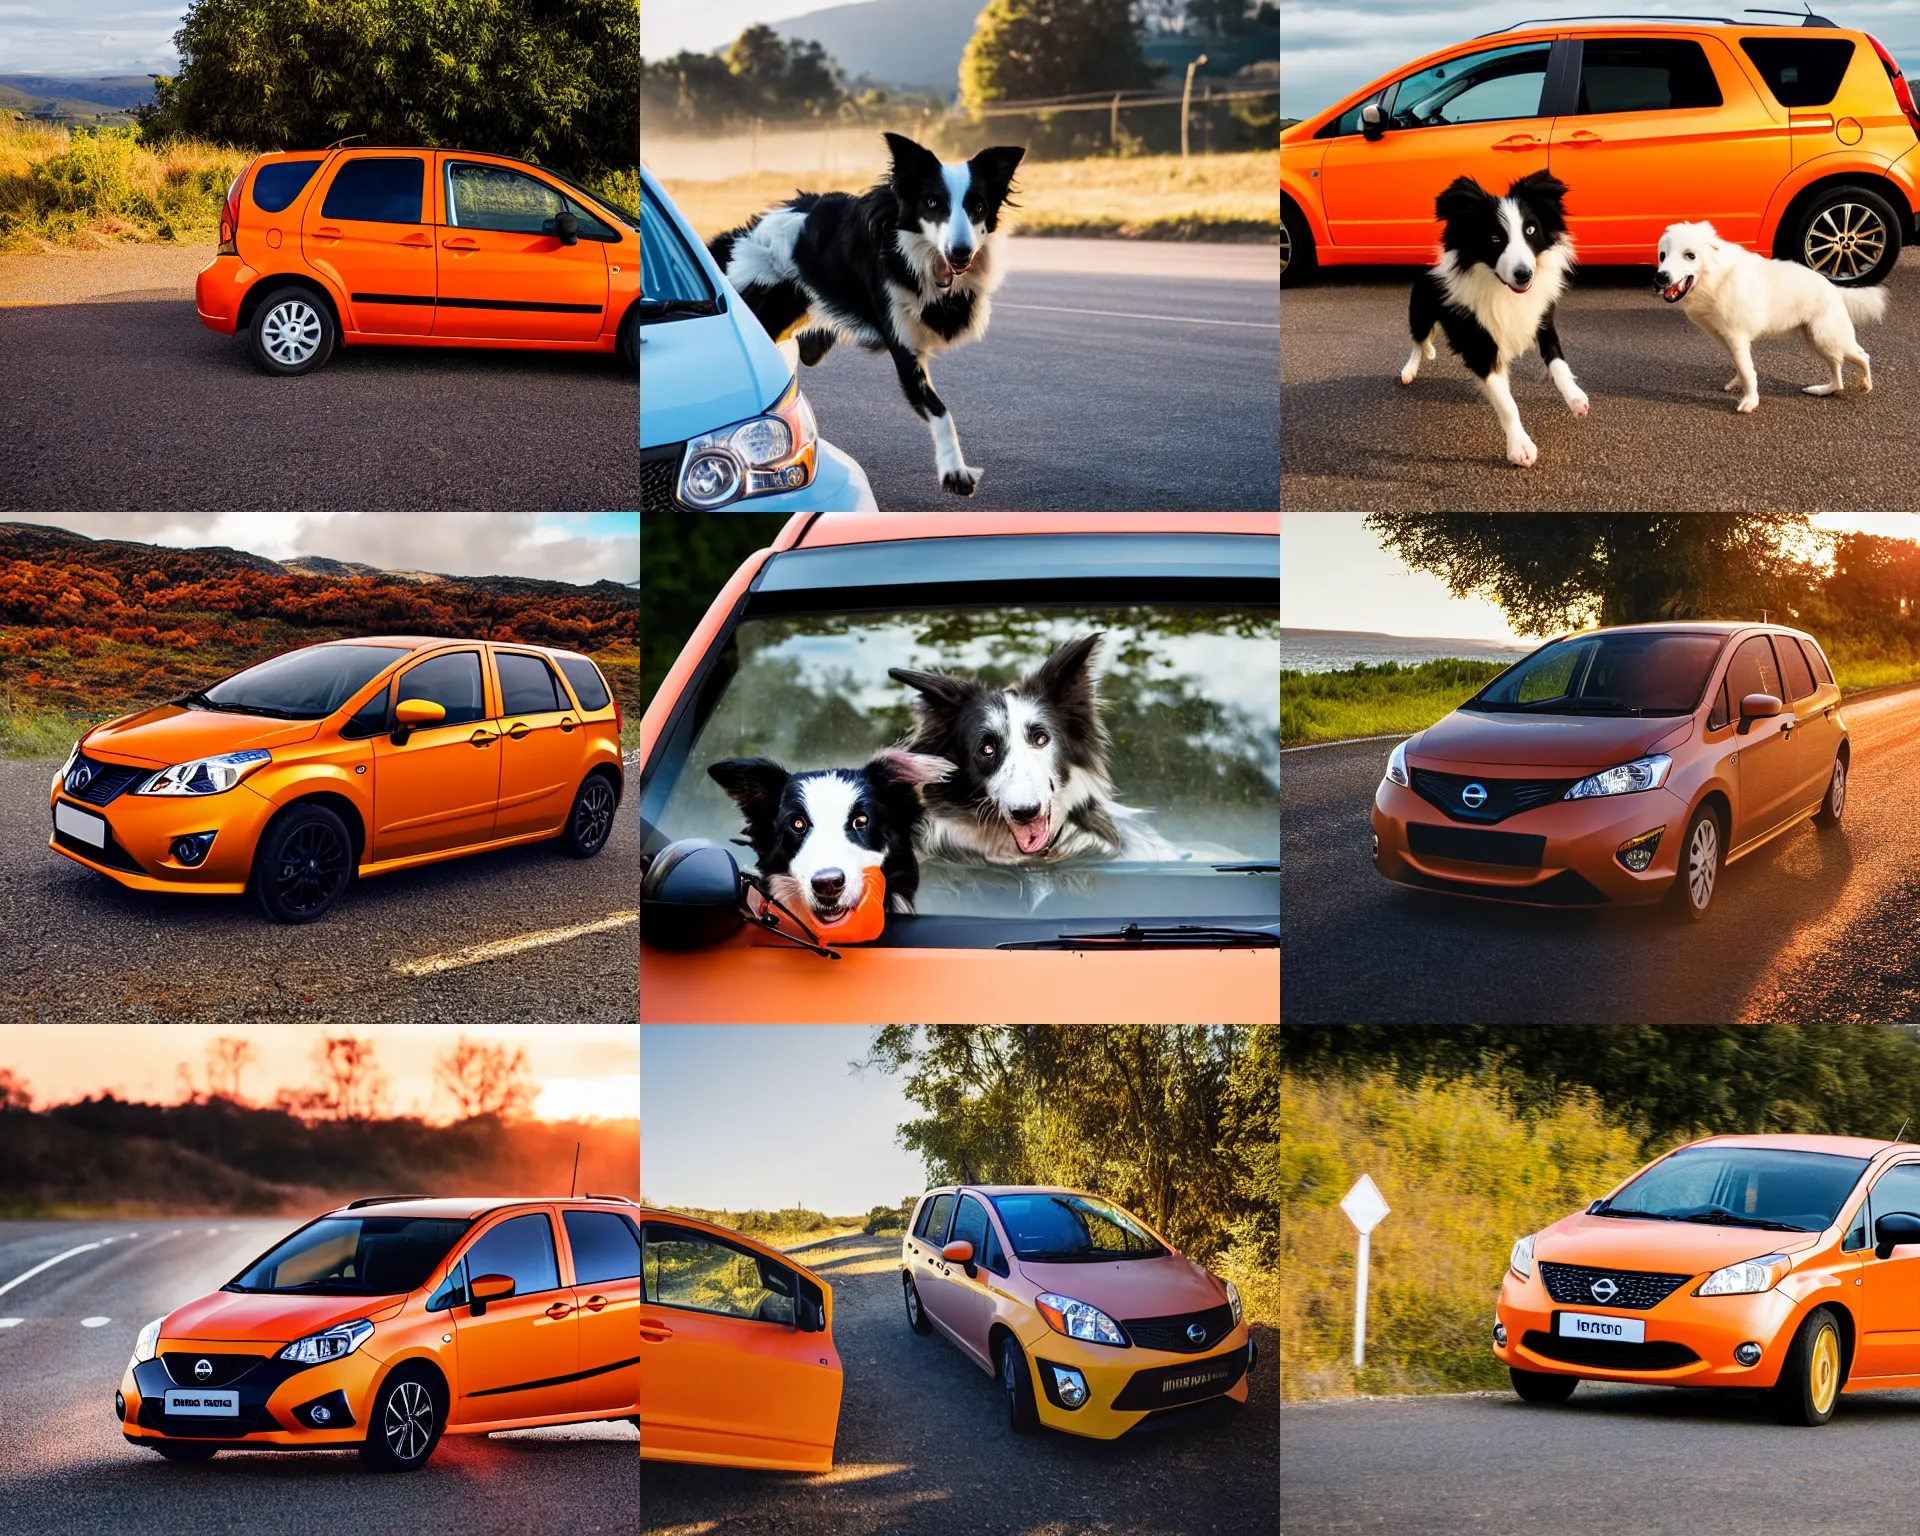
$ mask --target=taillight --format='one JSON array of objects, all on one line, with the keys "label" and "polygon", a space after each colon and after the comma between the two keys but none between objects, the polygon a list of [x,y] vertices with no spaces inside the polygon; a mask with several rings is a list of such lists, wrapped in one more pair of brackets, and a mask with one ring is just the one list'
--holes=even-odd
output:
[{"label": "taillight", "polygon": [[239,223],[239,190],[245,175],[245,170],[230,185],[221,213],[218,254],[238,255],[237,238]]},{"label": "taillight", "polygon": [[1894,58],[1878,40],[1868,34],[1868,40],[1887,72],[1897,103],[1920,138],[1920,109],[1916,109],[1916,103],[1910,86]]}]

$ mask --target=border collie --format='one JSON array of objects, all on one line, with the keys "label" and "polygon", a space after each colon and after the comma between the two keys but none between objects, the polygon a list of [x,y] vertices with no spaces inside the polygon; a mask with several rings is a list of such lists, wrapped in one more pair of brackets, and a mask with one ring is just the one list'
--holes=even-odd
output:
[{"label": "border collie", "polygon": [[920,851],[928,857],[1001,864],[1040,864],[1075,858],[1171,859],[1174,850],[1141,822],[1139,812],[1116,803],[1108,763],[1112,743],[1101,718],[1092,664],[1103,636],[1096,631],[1057,646],[1038,669],[1010,687],[994,688],[970,678],[898,668],[888,675],[915,691],[916,732],[906,750],[956,764],[951,774],[925,789],[926,820],[920,832]]},{"label": "border collie", "polygon": [[1552,380],[1575,417],[1586,417],[1589,406],[1564,357],[1555,325],[1555,309],[1576,261],[1562,206],[1568,187],[1543,170],[1514,180],[1504,196],[1497,197],[1466,176],[1459,177],[1435,198],[1436,215],[1444,224],[1439,262],[1414,283],[1408,318],[1414,346],[1400,376],[1402,384],[1413,384],[1422,361],[1437,355],[1431,338],[1436,325],[1481,384],[1505,432],[1507,459],[1522,468],[1534,464],[1538,451],[1522,425],[1510,385],[1509,366],[1536,343]]},{"label": "border collie", "polygon": [[964,462],[954,420],[930,381],[926,365],[930,356],[984,336],[990,315],[990,297],[1001,279],[994,234],[1024,148],[1003,146],[984,149],[965,162],[942,163],[934,153],[901,134],[886,133],[892,163],[888,177],[863,195],[802,193],[708,242],[712,255],[755,316],[777,342],[796,335],[801,363],[817,366],[838,337],[892,357],[908,404],[931,427],[940,485],[956,495],[973,495],[983,471]]},{"label": "border collie", "polygon": [[924,818],[919,788],[953,772],[953,764],[933,757],[887,748],[859,768],[837,768],[794,773],[766,758],[728,759],[710,765],[707,772],[741,808],[760,872],[775,897],[790,907],[803,908],[822,924],[838,922],[860,901],[866,869],[877,866],[885,877],[889,911],[911,913],[920,878],[914,840]]},{"label": "border collie", "polygon": [[1811,269],[1789,261],[1767,259],[1719,237],[1711,223],[1674,223],[1664,231],[1657,249],[1656,287],[1667,304],[1680,304],[1688,320],[1720,341],[1731,356],[1736,372],[1723,389],[1742,392],[1735,410],[1751,414],[1759,405],[1758,383],[1750,343],[1799,331],[1807,346],[1829,364],[1832,379],[1803,387],[1806,394],[1821,396],[1845,392],[1845,362],[1857,363],[1865,392],[1873,389],[1869,355],[1859,346],[1854,328],[1855,321],[1879,321],[1885,313],[1889,297],[1883,288],[1842,288]]}]

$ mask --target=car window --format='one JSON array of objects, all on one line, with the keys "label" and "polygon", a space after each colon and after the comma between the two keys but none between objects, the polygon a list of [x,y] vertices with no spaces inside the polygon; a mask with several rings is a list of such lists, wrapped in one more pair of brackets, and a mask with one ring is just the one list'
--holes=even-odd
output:
[{"label": "car window", "polygon": [[531,1213],[509,1219],[483,1233],[466,1252],[465,1260],[470,1277],[501,1274],[514,1280],[516,1296],[556,1289],[560,1283],[551,1223],[544,1213]]},{"label": "car window", "polygon": [[340,734],[344,740],[361,740],[384,733],[388,728],[389,703],[392,690],[390,684],[376,691],[341,728]]},{"label": "car window", "polygon": [[1790,108],[1826,106],[1833,100],[1849,67],[1855,46],[1851,39],[1752,37],[1740,39],[1740,46],[1760,74],[1779,105]]},{"label": "car window", "polygon": [[1726,678],[1723,677],[1716,691],[1714,704],[1708,716],[1707,725],[1709,729],[1723,728],[1733,721]]},{"label": "car window", "polygon": [[1584,634],[1553,642],[1508,669],[1463,707],[1484,711],[1567,715],[1612,714],[1653,716],[1690,714],[1698,706],[1724,641],[1715,635],[1626,630]]},{"label": "car window", "polygon": [[611,700],[604,680],[595,664],[582,656],[562,656],[556,659],[583,711],[595,711],[605,708]]},{"label": "car window", "polygon": [[1394,90],[1389,115],[1391,128],[1404,129],[1539,117],[1550,47],[1545,41],[1500,47],[1453,58],[1403,78]]},{"label": "car window", "polygon": [[1734,710],[1738,711],[1742,700],[1749,694],[1765,693],[1785,701],[1781,680],[1772,650],[1765,636],[1755,636],[1741,643],[1730,661],[1727,676],[1729,692]]},{"label": "car window", "polygon": [[1708,1143],[1679,1149],[1642,1171],[1606,1201],[1605,1209],[1624,1220],[1639,1214],[1736,1226],[1765,1222],[1808,1231],[1826,1230],[1849,1197],[1866,1165],[1863,1158],[1769,1148]]},{"label": "car window", "polygon": [[338,709],[388,667],[407,655],[407,648],[353,644],[313,646],[268,659],[187,698],[187,704],[294,719],[323,719]]},{"label": "car window", "polygon": [[567,201],[558,190],[532,176],[503,167],[451,161],[447,166],[448,224],[478,230],[553,236],[557,214],[569,211]]},{"label": "car window", "polygon": [[550,712],[567,707],[552,673],[543,660],[538,657],[522,653],[496,652],[505,715]]},{"label": "car window", "polygon": [[396,703],[421,698],[440,704],[445,710],[444,725],[462,724],[486,718],[480,658],[477,651],[461,651],[435,657],[417,665],[401,675]]},{"label": "car window", "polygon": [[948,1242],[969,1241],[977,1258],[984,1255],[989,1224],[985,1208],[977,1198],[971,1195],[962,1195],[959,1201]]},{"label": "car window", "polygon": [[1856,1251],[1867,1247],[1869,1242],[1867,1230],[1870,1201],[1863,1199],[1851,1218],[1841,1243],[1841,1251]]},{"label": "car window", "polygon": [[1832,684],[1834,680],[1823,653],[1817,643],[1801,638],[1798,643],[1806,658],[1817,681],[1823,686]]},{"label": "car window", "polygon": [[1920,1215],[1920,1163],[1899,1163],[1887,1170],[1872,1187],[1870,1196],[1871,1216],[1874,1221],[1888,1214],[1897,1213]]},{"label": "car window", "polygon": [[949,1192],[934,1196],[930,1204],[922,1234],[928,1242],[936,1246],[943,1245],[955,1196]]},{"label": "car window", "polygon": [[1577,113],[1583,115],[1712,107],[1721,106],[1723,98],[1705,52],[1698,42],[1681,38],[1589,38],[1583,45]]},{"label": "car window", "polygon": [[642,1271],[643,1299],[655,1304],[789,1326],[795,1324],[795,1272],[770,1259],[693,1230],[651,1223],[645,1227]]},{"label": "car window", "polygon": [[288,1236],[226,1287],[238,1291],[342,1295],[407,1293],[422,1285],[471,1224],[462,1219],[346,1215],[325,1217]]},{"label": "car window", "polygon": [[1128,1213],[1104,1200],[1079,1194],[1043,1191],[995,1196],[992,1200],[1017,1255],[1024,1259],[1049,1262],[1085,1262],[1160,1257],[1169,1251]]},{"label": "car window", "polygon": [[323,220],[417,224],[422,221],[425,160],[408,158],[350,158],[338,171],[328,189],[320,214]]},{"label": "car window", "polygon": [[285,210],[303,191],[323,162],[316,160],[277,162],[262,167],[255,177],[252,189],[252,199],[256,207],[267,213],[277,213]]},{"label": "car window", "polygon": [[562,1215],[573,1257],[576,1284],[587,1285],[637,1277],[640,1271],[640,1245],[634,1226],[617,1213],[568,1210]]},{"label": "car window", "polygon": [[1800,647],[1795,638],[1787,635],[1773,635],[1773,640],[1778,662],[1789,692],[1784,699],[1798,702],[1814,693],[1816,686],[1812,672]]},{"label": "car window", "polygon": [[997,1232],[993,1227],[988,1225],[985,1251],[980,1261],[983,1267],[1003,1277],[1010,1273],[1010,1268]]},{"label": "car window", "polygon": [[643,300],[676,301],[712,300],[714,294],[704,272],[668,217],[649,197],[643,184],[640,211],[641,259],[641,295]]}]

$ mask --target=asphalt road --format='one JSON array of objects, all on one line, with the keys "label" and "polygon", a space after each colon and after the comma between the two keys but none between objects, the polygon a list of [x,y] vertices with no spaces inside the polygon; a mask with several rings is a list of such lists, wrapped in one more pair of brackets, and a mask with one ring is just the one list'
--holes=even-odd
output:
[{"label": "asphalt road", "polygon": [[418,976],[394,969],[484,945],[608,920],[638,911],[638,834],[630,798],[604,851],[591,860],[573,860],[540,843],[357,881],[321,921],[294,927],[262,919],[247,897],[179,896],[131,891],[49,849],[48,793],[55,761],[0,760],[0,918],[0,1017],[7,1022],[413,1023],[486,1021],[629,1023],[638,1019],[637,925],[633,921]]},{"label": "asphalt road", "polygon": [[1911,1448],[1920,1426],[1920,1392],[1878,1392],[1844,1396],[1831,1423],[1816,1430],[1778,1426],[1756,1395],[1585,1383],[1564,1406],[1527,1405],[1509,1392],[1288,1404],[1281,1409],[1283,1530],[1289,1535],[1550,1531],[1557,1536],[1668,1536],[1707,1531],[1819,1531],[1830,1536],[1873,1536],[1911,1526]]},{"label": "asphalt road", "polygon": [[[972,498],[956,497],[939,486],[929,430],[907,407],[888,359],[842,345],[801,378],[824,435],[863,464],[881,510],[1272,510],[1276,505],[1279,349],[1277,259],[1268,247],[1213,248],[1175,243],[1034,240],[1046,265],[1015,265],[996,295],[988,337],[933,359],[928,371],[957,425],[966,462],[985,471]],[[1275,276],[1260,279],[1261,263],[1272,263]]]},{"label": "asphalt road", "polygon": [[1920,691],[1910,690],[1844,705],[1852,746],[1848,805],[1842,827],[1828,831],[1805,823],[1724,870],[1707,920],[1695,925],[1658,907],[1540,910],[1431,894],[1391,885],[1373,869],[1369,812],[1392,742],[1384,740],[1285,753],[1282,768],[1283,1019],[1295,1023],[1617,1023],[1830,1021],[1850,1016],[1920,1019],[1920,926],[1913,897],[1920,808]]},{"label": "asphalt road", "polygon": [[112,1401],[141,1326],[218,1287],[297,1223],[292,1219],[151,1219],[124,1222],[0,1221],[0,1287],[62,1251],[98,1241],[106,1245],[71,1257],[0,1295],[0,1520],[11,1532],[159,1536],[253,1536],[262,1531],[389,1533],[416,1530],[568,1536],[632,1532],[639,1495],[637,1432],[624,1423],[445,1437],[424,1470],[403,1476],[371,1473],[353,1453],[223,1453],[203,1465],[172,1463],[124,1441]]},{"label": "asphalt road", "polygon": [[764,1473],[648,1462],[643,1465],[642,1514],[647,1536],[691,1536],[716,1531],[743,1536],[864,1536],[937,1530],[963,1536],[1274,1536],[1277,1527],[1276,1342],[1271,1329],[1256,1330],[1261,1354],[1248,1404],[1141,1439],[1101,1442],[1050,1432],[1023,1439],[1008,1430],[998,1384],[937,1335],[917,1337],[906,1324],[898,1278],[899,1240],[857,1239],[803,1256],[835,1289],[835,1338],[846,1375],[833,1472],[821,1475]]},{"label": "asphalt road", "polygon": [[1592,404],[1584,421],[1567,411],[1536,353],[1516,364],[1514,391],[1525,427],[1540,449],[1537,464],[1524,471],[1505,462],[1503,436],[1474,376],[1444,347],[1410,388],[1397,379],[1409,349],[1405,308],[1414,269],[1333,269],[1284,294],[1282,504],[1288,509],[1737,511],[1756,506],[1802,511],[1920,509],[1920,470],[1912,450],[1920,419],[1920,251],[1909,250],[1889,283],[1891,310],[1886,324],[1861,326],[1861,343],[1873,358],[1875,390],[1817,399],[1799,391],[1822,378],[1823,364],[1793,338],[1756,343],[1761,402],[1756,414],[1740,416],[1721,387],[1733,372],[1725,350],[1652,293],[1650,269],[1594,268],[1581,271],[1560,307],[1559,329],[1569,362]]}]

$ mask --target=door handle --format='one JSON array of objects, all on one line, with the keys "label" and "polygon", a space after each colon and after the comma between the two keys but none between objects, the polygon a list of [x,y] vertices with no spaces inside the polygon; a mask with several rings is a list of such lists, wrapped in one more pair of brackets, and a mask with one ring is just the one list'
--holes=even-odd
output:
[{"label": "door handle", "polygon": [[1521,151],[1542,146],[1543,141],[1531,134],[1515,134],[1494,143],[1491,147],[1497,150],[1508,151]]},{"label": "door handle", "polygon": [[606,1296],[597,1294],[589,1297],[584,1304],[585,1309],[598,1313],[609,1304]]},{"label": "door handle", "polygon": [[521,720],[508,728],[505,734],[515,741],[521,740],[531,733],[532,728]]},{"label": "door handle", "polygon": [[416,232],[400,238],[398,244],[405,247],[430,249],[432,244],[432,237],[420,232]]},{"label": "door handle", "polygon": [[564,733],[570,733],[579,723],[569,716],[563,718],[559,724],[560,730]]},{"label": "door handle", "polygon": [[493,740],[497,739],[495,734],[482,731],[475,731],[470,738],[470,742],[477,747],[483,748],[491,744]]},{"label": "door handle", "polygon": [[555,1320],[563,1319],[571,1313],[573,1309],[565,1303],[556,1302],[546,1309],[545,1315]]},{"label": "door handle", "polygon": [[470,237],[465,236],[446,240],[442,242],[444,248],[456,251],[475,251],[479,249],[479,243]]},{"label": "door handle", "polygon": [[1573,133],[1563,142],[1573,147],[1584,147],[1605,142],[1601,136],[1589,130],[1582,129]]},{"label": "door handle", "polygon": [[322,226],[311,231],[313,238],[319,241],[330,243],[336,242],[343,238],[341,229],[328,226]]},{"label": "door handle", "polygon": [[642,1337],[654,1342],[663,1342],[673,1337],[673,1331],[665,1325],[643,1322],[639,1326],[639,1331]]}]

